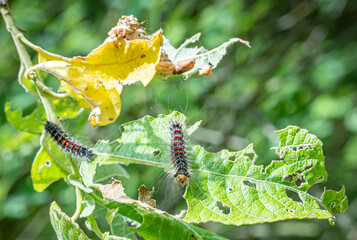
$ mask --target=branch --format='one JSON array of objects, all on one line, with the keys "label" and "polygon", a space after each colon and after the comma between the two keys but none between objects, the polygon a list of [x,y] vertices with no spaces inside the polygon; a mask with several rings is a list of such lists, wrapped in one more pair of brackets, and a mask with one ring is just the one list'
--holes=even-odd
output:
[{"label": "branch", "polygon": [[[25,67],[25,71],[33,66],[33,63],[30,56],[27,51],[23,43],[24,43],[34,49],[37,47],[25,38],[23,34],[16,25],[14,20],[9,10],[7,0],[0,0],[0,11],[3,18],[5,22],[6,27],[8,31],[11,35],[17,50],[21,63]],[[46,86],[42,83],[41,79],[37,74],[33,74],[33,79],[28,79],[21,77],[18,78],[20,83],[24,88],[35,96],[39,96],[35,84],[39,89],[41,91],[47,94],[52,97],[59,98],[64,98],[68,96],[67,94],[60,94],[53,92]]]}]

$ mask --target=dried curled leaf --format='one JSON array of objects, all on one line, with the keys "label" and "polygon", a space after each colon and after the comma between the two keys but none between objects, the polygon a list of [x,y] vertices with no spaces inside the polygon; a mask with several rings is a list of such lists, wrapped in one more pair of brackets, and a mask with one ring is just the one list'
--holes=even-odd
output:
[{"label": "dried curled leaf", "polygon": [[[148,191],[145,187],[141,186],[139,190],[139,200],[135,200],[126,195],[125,191],[124,193],[124,188],[120,181],[113,179],[111,184],[101,185],[100,185],[99,189],[104,197],[112,201],[120,203],[129,204],[136,204],[139,206],[159,214],[163,214],[168,216],[170,215],[166,212],[155,208],[156,203],[155,202],[152,198],[153,191]],[[145,200],[143,201],[140,200]]]},{"label": "dried curled leaf", "polygon": [[124,85],[132,84],[139,81],[145,86],[149,83],[156,73],[156,66],[160,58],[160,51],[162,43],[162,34],[159,32],[151,36],[147,36],[148,39],[137,39],[129,41],[125,39],[116,37],[115,40],[109,38],[100,46],[94,50],[86,57],[79,57],[68,58],[53,54],[38,47],[34,48],[39,54],[39,64],[30,69],[26,75],[31,71],[38,69],[46,71],[53,74],[63,81],[61,89],[66,91],[70,94],[79,102],[82,107],[92,108],[92,112],[89,118],[89,120],[93,126],[99,125],[101,126],[109,124],[115,121],[120,114],[121,106],[120,94]]},{"label": "dried curled leaf", "polygon": [[[238,38],[233,38],[214,49],[208,50],[203,47],[186,47],[189,45],[195,44],[199,39],[201,34],[198,33],[185,41],[178,49],[174,48],[170,43],[168,39],[164,38],[163,49],[164,53],[164,57],[166,65],[161,65],[162,60],[157,68],[157,77],[163,80],[165,80],[174,74],[182,74],[185,80],[192,76],[199,77],[203,75],[210,75],[212,69],[216,68],[218,64],[226,53],[227,48],[231,45],[235,43],[241,43],[250,48],[249,42]],[[175,67],[175,71],[171,71],[171,75],[164,71],[169,62]],[[163,72],[165,74],[160,74]]]}]

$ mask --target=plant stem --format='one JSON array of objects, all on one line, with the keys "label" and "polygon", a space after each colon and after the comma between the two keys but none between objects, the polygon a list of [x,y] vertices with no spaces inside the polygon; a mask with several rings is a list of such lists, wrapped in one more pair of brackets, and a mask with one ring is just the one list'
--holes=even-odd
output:
[{"label": "plant stem", "polygon": [[[7,1],[3,1],[5,2],[1,2],[0,11],[5,22],[7,29],[11,35],[17,50],[21,62],[25,69],[25,71],[33,66],[33,63],[30,56],[27,51],[23,43],[24,43],[35,50],[39,48],[33,44],[25,38],[21,31],[18,29],[12,16],[9,10],[7,5]],[[53,92],[46,86],[40,81],[39,82],[40,78],[37,74],[33,74],[33,79],[28,79],[21,77],[18,78],[21,85],[28,91],[34,95],[38,97],[38,92],[35,85],[44,93],[48,94],[50,96],[57,98],[64,98],[68,96],[67,94],[60,94]]]},{"label": "plant stem", "polygon": [[95,232],[96,235],[101,239],[103,239],[103,234],[100,230],[95,220],[92,215],[89,215],[87,218],[87,219],[89,223],[92,231]]},{"label": "plant stem", "polygon": [[89,193],[86,193],[93,198],[96,202],[102,205],[104,205],[108,204],[108,202],[97,195],[93,192]]},{"label": "plant stem", "polygon": [[83,197],[82,199],[82,194],[81,190],[77,187],[75,187],[76,191],[76,199],[77,197],[76,205],[76,210],[71,219],[74,221],[76,221],[80,215],[83,209],[82,203]]},{"label": "plant stem", "polygon": [[[11,35],[15,45],[21,61],[25,68],[26,69],[30,68],[33,64],[30,56],[26,50],[24,45],[23,45],[19,39],[19,38],[22,34],[16,26],[14,20],[11,15],[7,5],[1,5],[0,7],[0,11],[5,22],[7,30],[9,31]],[[24,78],[19,78],[20,82],[21,85],[26,86],[26,89],[30,92],[35,95],[37,95],[37,93],[33,82]]]},{"label": "plant stem", "polygon": [[[75,187],[76,193],[76,210],[71,219],[75,221],[80,215],[83,209],[82,204],[83,197],[82,196],[82,190],[77,187]],[[80,178],[80,175],[77,167],[73,161],[70,161],[71,169],[72,169],[72,173],[78,178]]]}]

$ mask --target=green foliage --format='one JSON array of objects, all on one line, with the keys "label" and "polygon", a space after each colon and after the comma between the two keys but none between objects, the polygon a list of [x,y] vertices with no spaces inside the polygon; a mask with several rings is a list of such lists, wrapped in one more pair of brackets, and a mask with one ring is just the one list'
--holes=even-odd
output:
[{"label": "green foliage", "polygon": [[[184,222],[173,216],[160,210],[156,209],[144,202],[131,199],[124,193],[124,189],[120,182],[113,182],[112,184],[104,185],[100,187],[103,196],[115,202],[107,205],[108,208],[115,209],[117,210],[116,214],[120,213],[119,218],[115,217],[111,223],[111,230],[117,225],[123,226],[122,215],[126,216],[126,222],[129,222],[133,225],[139,225],[139,227],[131,227],[130,229],[146,239],[175,239],[173,238],[182,239],[226,239],[219,236]],[[124,233],[127,226],[124,225]],[[139,189],[139,199],[141,193]]]},{"label": "green foliage", "polygon": [[58,205],[54,202],[51,204],[50,211],[50,216],[52,225],[57,235],[58,239],[67,239],[90,240],[80,228],[78,224],[70,218],[64,213],[61,210]]},{"label": "green foliage", "polygon": [[[184,220],[188,222],[201,222],[214,221],[237,225],[279,221],[279,220],[308,218],[329,219],[333,223],[333,217],[331,213],[344,211],[347,203],[340,204],[346,199],[341,191],[338,198],[334,198],[334,206],[340,206],[340,209],[332,209],[322,201],[307,192],[308,188],[317,183],[327,181],[327,175],[324,165],[324,157],[322,151],[322,143],[317,137],[298,127],[291,126],[277,132],[280,143],[275,149],[280,159],[273,162],[266,168],[253,164],[258,158],[251,145],[238,152],[230,152],[226,150],[216,153],[210,153],[200,146],[193,146],[190,151],[189,158],[192,174],[185,196],[188,204],[187,215]],[[99,154],[98,161],[102,164],[125,163],[123,164],[138,163],[170,169],[168,162],[170,138],[169,126],[173,120],[180,122],[188,133],[187,138],[197,128],[198,124],[187,128],[185,116],[178,112],[174,112],[169,115],[160,115],[157,119],[147,116],[123,125],[122,137],[114,141],[120,145],[111,154],[105,153]],[[299,195],[299,199],[294,199],[286,194],[287,190]],[[93,176],[94,167],[90,167],[93,172],[87,171],[85,176]],[[96,145],[102,147],[103,141]],[[319,204],[325,207],[321,210]],[[98,163],[93,161],[92,166]]]},{"label": "green foliage", "polygon": [[[69,170],[66,171],[66,168],[64,164],[58,161],[58,159],[66,159],[64,154],[62,150],[56,151],[51,151],[47,148],[41,147],[38,152],[36,156],[32,166],[31,173],[33,184],[34,189],[39,192],[43,191],[51,184],[61,178],[65,178],[68,174]],[[55,143],[50,143],[52,147],[55,147]]]},{"label": "green foliage", "polygon": [[[69,56],[87,54],[102,42],[102,38],[121,14],[133,13],[142,20],[147,20],[146,27],[148,32],[163,27],[166,36],[174,46],[179,46],[187,37],[201,31],[203,36],[198,45],[210,49],[232,37],[239,36],[252,41],[253,49],[241,48],[235,55],[235,45],[230,47],[230,52],[213,72],[213,76],[190,80],[184,83],[174,78],[167,82],[153,81],[144,89],[138,86],[128,88],[119,120],[110,126],[103,128],[90,129],[88,136],[94,139],[117,139],[119,123],[124,123],[147,114],[185,108],[185,113],[193,122],[203,118],[205,126],[192,139],[213,152],[225,148],[232,150],[242,149],[254,141],[254,149],[247,147],[248,158],[256,161],[249,167],[265,164],[260,171],[243,173],[255,176],[242,183],[241,187],[255,193],[255,189],[266,176],[269,186],[279,181],[286,190],[282,197],[294,203],[307,201],[314,208],[315,202],[320,202],[320,212],[345,212],[348,203],[346,194],[353,206],[357,193],[355,181],[356,162],[357,122],[355,54],[356,48],[353,16],[356,2],[352,1],[289,2],[259,1],[247,4],[240,1],[227,1],[205,2],[200,1],[156,2],[131,1],[123,2],[120,6],[109,1],[40,1],[28,3],[22,0],[10,1],[13,15],[16,19],[16,25],[27,32],[26,36],[47,49]],[[20,130],[41,134],[43,123],[28,121],[35,126],[27,129],[23,122],[25,118],[20,110],[11,111],[8,103],[5,112],[0,112],[0,239],[20,238],[45,239],[53,238],[54,232],[42,211],[55,199],[66,212],[75,205],[73,188],[81,190],[82,201],[79,205],[84,210],[78,215],[89,220],[94,207],[93,216],[98,217],[99,228],[109,231],[109,227],[101,222],[106,215],[112,231],[104,233],[95,232],[96,224],[92,221],[85,225],[101,239],[122,239],[110,234],[135,239],[134,231],[142,222],[142,215],[124,204],[120,205],[120,213],[101,198],[97,188],[115,174],[116,169],[119,173],[114,177],[123,180],[129,196],[136,195],[135,189],[141,184],[155,187],[160,175],[152,168],[138,164],[170,169],[165,146],[161,155],[151,161],[142,161],[147,157],[152,158],[150,151],[139,159],[125,157],[114,154],[118,144],[100,140],[95,148],[100,154],[94,162],[104,164],[98,166],[85,161],[79,165],[81,159],[72,159],[52,142],[42,142],[32,169],[30,165],[39,147],[39,137],[15,131],[5,119],[10,116],[9,122]],[[355,228],[357,217],[352,208],[337,219],[336,226],[330,228],[325,221],[293,221],[236,227],[210,223],[200,225],[230,239],[251,239],[264,238],[285,239],[289,236],[298,239],[312,238],[351,239],[356,238]],[[36,105],[37,98],[24,93],[18,82],[36,96],[35,82],[23,78],[23,63],[19,72],[19,62],[10,36],[3,23],[0,28],[0,47],[2,54],[0,61],[1,97],[1,110],[8,100],[27,115],[40,110]],[[289,139],[280,139],[280,145],[274,149],[284,156],[272,166],[271,159],[277,159],[275,152],[266,150],[279,144],[273,132],[290,124],[298,125],[309,130],[323,140],[327,167],[331,175],[326,185],[335,189],[342,188],[337,182],[345,183],[348,187],[339,191],[325,190],[320,198],[303,198],[305,190],[312,196],[320,196],[322,191],[316,189],[321,184],[310,185],[327,178],[318,141],[311,143],[317,151],[313,153],[308,149],[291,149],[284,155],[289,143]],[[75,117],[79,109],[69,98],[55,100],[48,96],[58,117]],[[294,156],[305,159],[301,165],[290,163],[280,166],[290,172],[286,174],[275,168],[279,162],[292,161]],[[230,214],[227,202],[219,202],[213,209],[223,216]],[[89,127],[76,118],[76,124],[71,128],[80,134],[87,134]],[[190,150],[201,152],[205,159],[213,156],[219,159],[218,153],[209,153],[197,146]],[[46,164],[45,159],[50,159],[54,172],[37,171]],[[57,160],[44,149],[52,144],[55,154],[62,155]],[[159,193],[154,197],[162,207],[167,203],[163,195]],[[195,175],[202,177],[197,165],[189,185],[195,185]],[[128,167],[130,175],[116,162],[136,165]],[[236,177],[217,177],[224,178],[223,184],[234,181]],[[207,234],[211,240],[218,237],[206,232],[198,234],[203,237]],[[179,204],[167,208],[171,212],[177,212]],[[79,170],[79,174],[73,174],[72,161]],[[71,188],[62,181],[49,186],[52,182],[64,178]],[[40,194],[33,192],[33,187],[47,191]],[[206,179],[211,180],[217,176],[209,172]],[[305,169],[310,163],[321,163]],[[35,179],[31,187],[31,174]],[[37,161],[40,155],[44,157],[42,161]],[[195,231],[200,232],[200,228],[194,226]],[[103,208],[98,202],[108,206]],[[162,148],[166,143],[157,145]],[[207,199],[215,195],[214,191]],[[216,189],[222,188],[213,184]]]},{"label": "green foliage", "polygon": [[7,119],[7,121],[11,123],[15,128],[21,131],[23,131],[34,134],[41,134],[43,128],[43,124],[45,121],[45,111],[43,106],[40,102],[30,115],[23,117],[22,114],[22,110],[20,109],[16,109],[18,110],[11,111],[11,104],[12,103],[8,102],[5,105],[5,111]]}]

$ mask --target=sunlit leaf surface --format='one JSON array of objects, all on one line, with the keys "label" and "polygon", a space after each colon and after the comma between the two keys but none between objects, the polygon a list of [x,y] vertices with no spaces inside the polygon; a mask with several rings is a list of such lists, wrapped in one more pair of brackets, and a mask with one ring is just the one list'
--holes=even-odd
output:
[{"label": "sunlit leaf surface", "polygon": [[[321,141],[315,136],[296,126],[290,126],[277,132],[280,143],[275,149],[279,159],[272,162],[269,166],[265,167],[253,164],[257,157],[252,144],[248,146],[242,151],[232,152],[225,150],[215,153],[211,153],[199,146],[187,146],[189,150],[190,174],[189,184],[185,196],[188,206],[185,222],[201,222],[214,221],[237,225],[279,221],[289,219],[300,219],[309,218],[333,220],[332,212],[340,212],[346,209],[346,205],[340,203],[345,197],[336,198],[333,206],[342,206],[337,210],[325,206],[325,202],[307,192],[308,188],[313,184],[327,180]],[[178,121],[182,124],[187,140],[197,125],[190,127],[186,126],[186,116],[174,111],[171,115],[161,115],[157,118],[147,116],[141,119],[124,124],[121,138],[117,139],[119,146],[113,149],[111,154],[105,153],[98,153],[98,161],[102,164],[122,163],[127,164],[135,163],[161,167],[168,170],[172,169],[171,162],[169,155],[170,133],[169,126],[173,120]],[[101,141],[97,146],[105,144]]]}]

